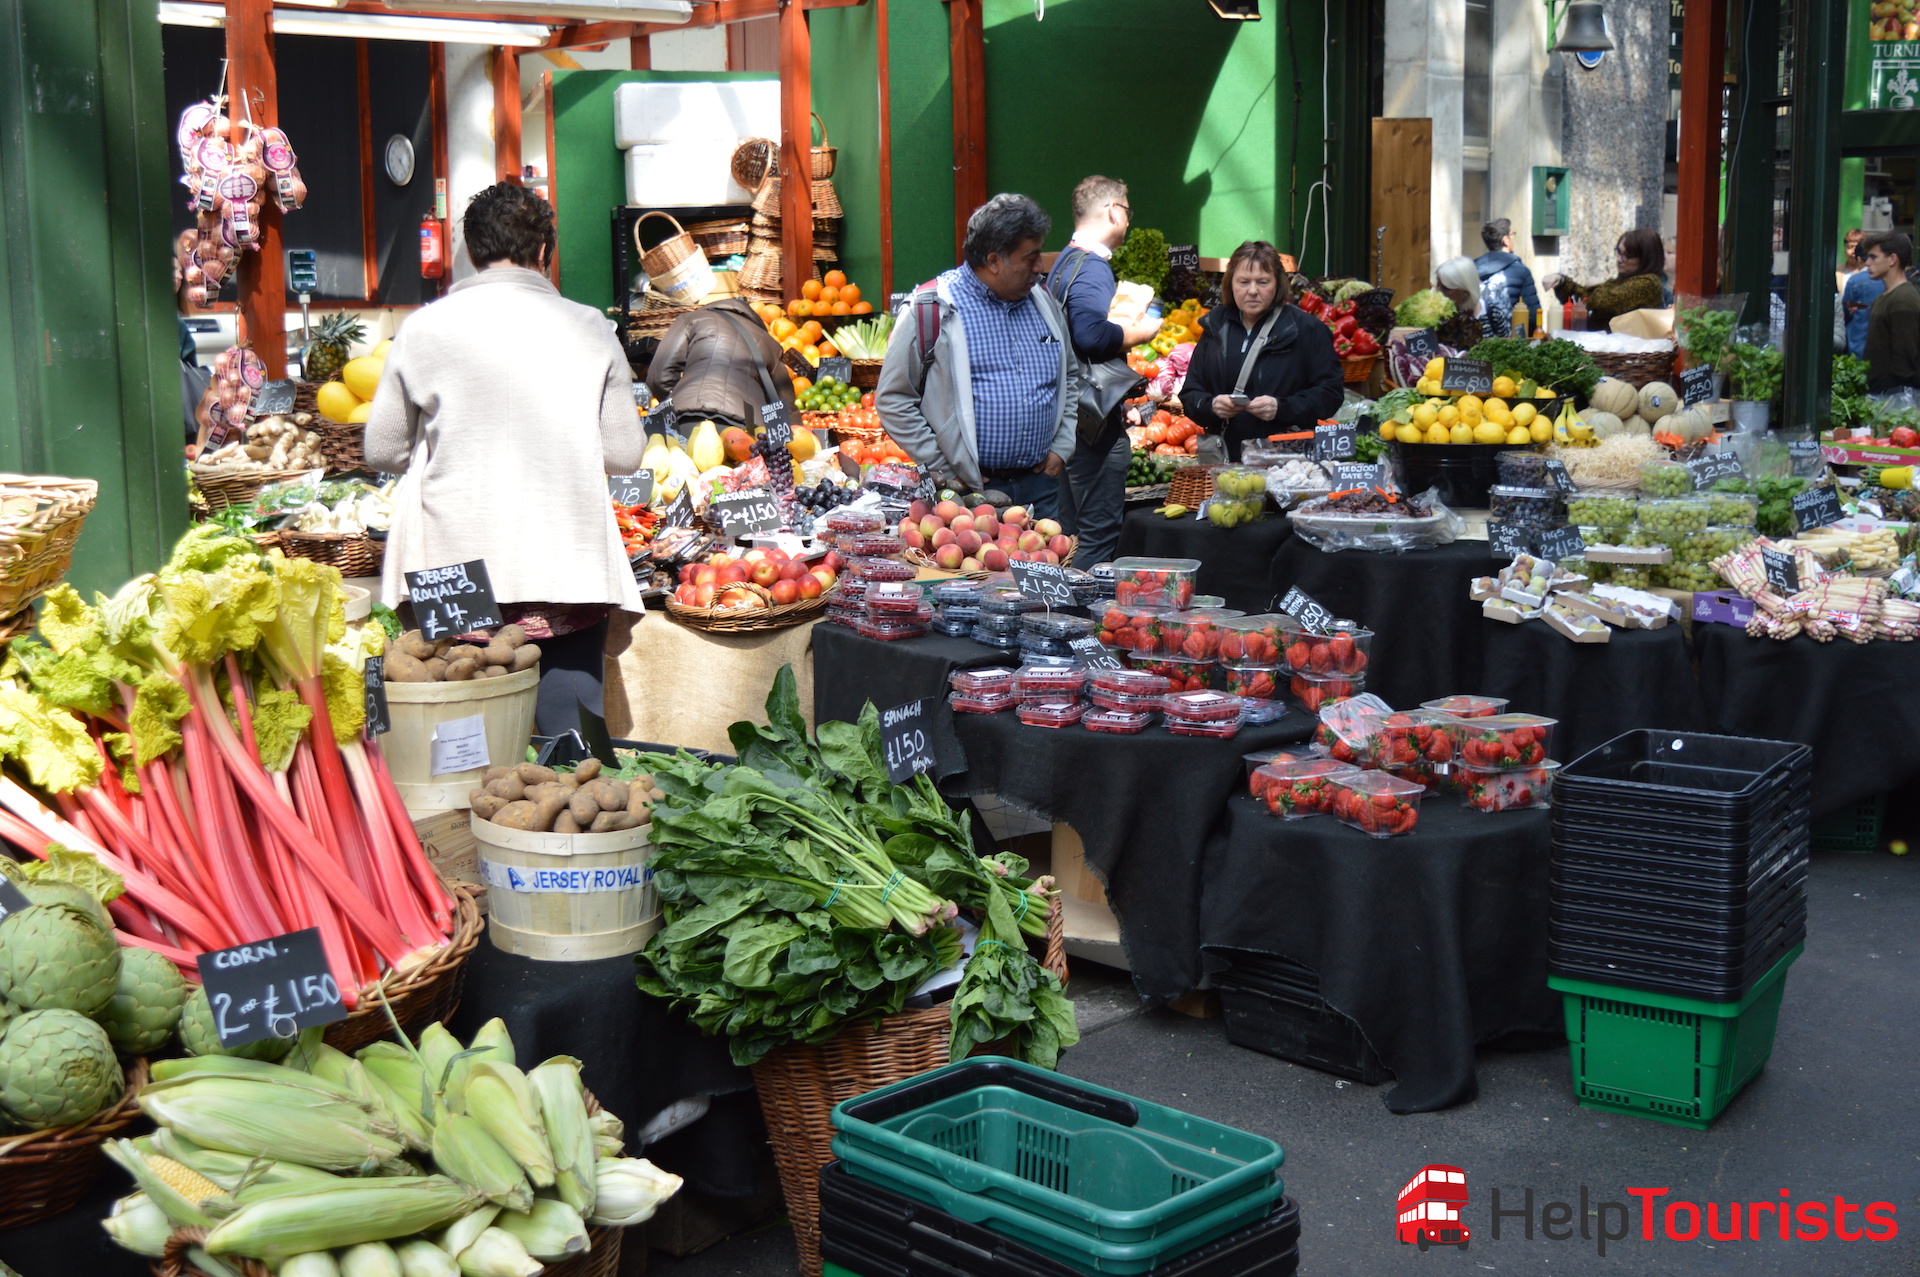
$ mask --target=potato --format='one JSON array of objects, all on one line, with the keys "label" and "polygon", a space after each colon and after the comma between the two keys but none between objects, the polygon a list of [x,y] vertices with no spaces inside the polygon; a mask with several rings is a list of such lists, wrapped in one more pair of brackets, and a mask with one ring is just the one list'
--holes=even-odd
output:
[{"label": "potato", "polygon": [[577,834],[584,831],[575,819],[570,810],[563,809],[555,819],[552,832],[559,834]]},{"label": "potato", "polygon": [[556,785],[554,791],[537,801],[534,818],[534,828],[543,831],[551,831],[559,814],[569,811],[567,795]]},{"label": "potato", "polygon": [[506,806],[507,800],[487,792],[484,788],[472,791],[469,796],[470,808],[482,819],[489,819]]},{"label": "potato", "polygon": [[478,662],[470,658],[449,660],[444,671],[444,681],[468,681],[477,676],[480,666]]},{"label": "potato", "polygon": [[593,779],[599,775],[604,764],[598,757],[589,757],[578,764],[572,773],[581,784]]},{"label": "potato", "polygon": [[604,779],[595,779],[581,788],[583,792],[593,797],[603,811],[618,811],[627,809],[628,788],[615,782]]},{"label": "potato", "polygon": [[487,769],[483,776],[482,785],[501,779],[513,773],[514,768],[506,766],[494,766]]},{"label": "potato", "polygon": [[483,658],[487,664],[497,666],[511,666],[513,659],[514,648],[496,640],[488,644],[484,651]]},{"label": "potato", "polygon": [[623,831],[637,827],[639,822],[631,813],[624,811],[602,811],[592,822],[589,832],[598,833]]},{"label": "potato", "polygon": [[522,763],[515,768],[516,772],[526,785],[533,785],[556,782],[558,778],[557,774],[553,769],[532,763]]},{"label": "potato", "polygon": [[445,673],[448,663],[443,657],[433,657],[422,663],[429,676],[427,681],[444,681]]},{"label": "potato", "polygon": [[530,643],[514,649],[509,667],[512,671],[517,672],[531,668],[538,664],[541,658],[541,649],[536,645]]},{"label": "potato", "polygon": [[487,792],[510,802],[521,800],[525,797],[525,786],[517,776],[510,775],[489,783],[484,787]]},{"label": "potato", "polygon": [[424,639],[418,630],[411,630],[404,633],[397,641],[400,650],[410,656],[423,661],[435,655],[435,644]]},{"label": "potato", "polygon": [[650,792],[645,777],[628,782],[626,810],[638,812],[644,809],[644,804],[649,800]]},{"label": "potato", "polygon": [[456,644],[452,638],[444,638],[436,641],[434,656],[442,658],[446,658]]},{"label": "potato", "polygon": [[414,656],[396,649],[387,653],[382,659],[383,676],[386,681],[397,683],[422,683],[434,681],[426,664]]},{"label": "potato", "polygon": [[643,808],[630,813],[635,816],[636,823],[636,827],[645,827],[651,824],[651,811]]},{"label": "potato", "polygon": [[666,798],[666,794],[662,789],[655,787],[650,791],[649,795],[650,801],[661,801]]},{"label": "potato", "polygon": [[504,666],[492,665],[482,667],[477,677],[486,678],[503,677],[513,672]]},{"label": "potato", "polygon": [[572,772],[559,772],[558,777],[558,783],[570,790],[576,789],[580,783],[579,778]]},{"label": "potato", "polygon": [[638,783],[649,789],[653,787],[654,779],[651,773],[641,773],[631,779],[634,783]]},{"label": "potato", "polygon": [[468,643],[463,643],[452,646],[447,653],[447,658],[451,661],[463,659],[471,659],[478,663],[481,659],[484,648]]},{"label": "potato", "polygon": [[583,787],[575,791],[570,799],[569,808],[576,823],[583,829],[589,826],[600,813],[600,807],[594,796]]},{"label": "potato", "polygon": [[523,627],[515,623],[506,625],[497,630],[493,636],[493,641],[504,643],[511,649],[516,649],[528,642],[528,636]]},{"label": "potato", "polygon": [[532,801],[540,802],[553,793],[562,791],[565,787],[561,786],[557,781],[550,781],[527,785],[524,797]]},{"label": "potato", "polygon": [[533,831],[537,805],[529,801],[522,800],[509,803],[492,818],[492,823],[505,827],[527,831]]}]

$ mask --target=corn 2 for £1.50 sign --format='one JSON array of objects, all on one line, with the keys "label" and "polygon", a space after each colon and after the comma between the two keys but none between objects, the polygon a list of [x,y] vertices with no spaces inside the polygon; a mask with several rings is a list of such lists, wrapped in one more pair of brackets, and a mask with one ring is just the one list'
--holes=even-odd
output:
[{"label": "corn 2 for \u00a31.50 sign", "polygon": [[201,954],[198,965],[221,1047],[231,1048],[271,1038],[290,1039],[302,1029],[344,1020],[349,1014],[327,963],[317,927]]},{"label": "corn 2 for \u00a31.50 sign", "polygon": [[445,567],[405,572],[405,579],[416,622],[423,638],[432,641],[500,626],[503,622],[483,559]]}]

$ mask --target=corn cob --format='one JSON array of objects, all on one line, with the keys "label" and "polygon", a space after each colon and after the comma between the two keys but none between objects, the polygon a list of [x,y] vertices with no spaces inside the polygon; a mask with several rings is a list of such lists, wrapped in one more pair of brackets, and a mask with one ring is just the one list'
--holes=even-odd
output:
[{"label": "corn cob", "polygon": [[324,1112],[344,1109],[352,1111],[351,1121],[389,1139],[399,1136],[392,1118],[370,1099],[364,1100],[343,1088],[335,1088],[315,1077],[288,1070],[286,1076],[300,1081],[288,1083],[260,1078],[213,1076],[191,1076],[149,1085],[142,1094],[156,1097],[185,1095],[216,1096],[243,1103],[284,1110],[294,1108]]},{"label": "corn cob", "polygon": [[187,1166],[230,1191],[238,1187],[244,1179],[250,1186],[265,1184],[332,1182],[336,1177],[325,1171],[288,1162],[271,1161],[202,1147],[169,1128],[161,1127],[150,1137],[154,1152]]},{"label": "corn cob", "polygon": [[342,1277],[403,1277],[397,1252],[383,1240],[356,1244],[339,1255],[339,1270]]},{"label": "corn cob", "polygon": [[624,1122],[609,1110],[601,1109],[590,1114],[589,1122],[597,1155],[601,1158],[612,1158],[621,1156],[625,1148]]},{"label": "corn cob", "polygon": [[220,1200],[226,1194],[217,1185],[171,1159],[143,1153],[128,1140],[109,1141],[104,1147],[106,1154],[132,1176],[141,1192],[177,1226],[212,1227],[212,1220],[203,1207],[203,1203]]},{"label": "corn cob", "polygon": [[477,1121],[465,1115],[450,1114],[436,1125],[432,1145],[432,1155],[439,1169],[477,1190],[489,1200],[509,1209],[526,1210],[531,1206],[532,1194],[519,1162]]},{"label": "corn cob", "polygon": [[401,1267],[402,1277],[458,1277],[459,1269],[455,1259],[432,1242],[417,1238],[402,1243],[396,1248]]},{"label": "corn cob", "polygon": [[465,1277],[536,1277],[544,1266],[531,1256],[517,1237],[499,1227],[489,1227],[457,1257],[460,1268]]},{"label": "corn cob", "polygon": [[451,1257],[456,1257],[470,1245],[502,1213],[498,1205],[483,1204],[450,1224],[445,1230],[431,1240],[445,1253]]},{"label": "corn cob", "polygon": [[273,1063],[234,1056],[200,1056],[158,1062],[153,1066],[154,1078],[149,1084],[150,1089],[162,1090],[172,1086],[191,1084],[210,1077],[240,1078],[249,1081],[278,1084],[309,1091],[331,1100],[352,1103],[358,1099],[350,1090],[318,1075],[289,1068]]},{"label": "corn cob", "polygon": [[358,1059],[371,1075],[383,1083],[398,1096],[404,1105],[430,1123],[435,1119],[435,1110],[428,1100],[432,1092],[426,1081],[426,1069],[422,1061],[395,1044],[376,1042],[358,1052]]},{"label": "corn cob", "polygon": [[412,1234],[435,1227],[474,1205],[478,1197],[464,1185],[443,1175],[384,1181],[385,1188],[342,1189],[338,1186],[246,1205],[215,1227],[205,1241],[210,1253],[250,1255],[273,1262],[308,1251],[337,1248]]},{"label": "corn cob", "polygon": [[278,1270],[278,1277],[341,1277],[341,1270],[333,1255],[324,1249],[295,1255],[287,1259]]},{"label": "corn cob", "polygon": [[530,1212],[503,1212],[496,1220],[494,1226],[514,1234],[534,1258],[550,1263],[560,1261],[587,1250],[590,1245],[584,1221],[577,1211],[563,1201],[537,1197]]},{"label": "corn cob", "polygon": [[421,1032],[417,1046],[424,1072],[424,1082],[427,1090],[441,1095],[447,1091],[452,1080],[456,1058],[463,1049],[457,1039],[438,1022],[432,1022]]},{"label": "corn cob", "polygon": [[552,1186],[555,1181],[555,1165],[534,1095],[525,1075],[515,1066],[489,1057],[469,1068],[460,1102],[467,1114],[476,1120],[514,1157],[536,1189]]},{"label": "corn cob", "polygon": [[412,1099],[392,1087],[370,1068],[360,1061],[353,1061],[353,1067],[370,1095],[375,1097],[383,1112],[394,1122],[405,1145],[414,1151],[425,1152],[431,1148],[433,1122],[421,1113],[417,1095]]},{"label": "corn cob", "polygon": [[141,1191],[114,1201],[110,1214],[101,1224],[118,1246],[138,1254],[153,1257],[161,1257],[174,1225],[164,1212]]},{"label": "corn cob", "polygon": [[645,1159],[629,1158],[601,1159],[596,1169],[597,1199],[589,1223],[611,1226],[628,1226],[644,1222],[682,1186],[682,1178],[662,1171]]},{"label": "corn cob", "polygon": [[580,1078],[580,1061],[560,1055],[543,1063],[527,1074],[527,1081],[538,1100],[541,1116],[555,1165],[555,1187],[561,1199],[578,1212],[591,1211],[595,1198],[594,1170],[598,1155]]},{"label": "corn cob", "polygon": [[[354,1106],[338,1103],[319,1108],[264,1104],[250,1097],[223,1093],[179,1090],[159,1093],[144,1091],[138,1100],[143,1111],[156,1122],[176,1129],[197,1144],[231,1153],[267,1156],[332,1170],[367,1171],[400,1154],[400,1143],[370,1131],[365,1113]],[[281,1093],[294,1094],[290,1087]]]}]

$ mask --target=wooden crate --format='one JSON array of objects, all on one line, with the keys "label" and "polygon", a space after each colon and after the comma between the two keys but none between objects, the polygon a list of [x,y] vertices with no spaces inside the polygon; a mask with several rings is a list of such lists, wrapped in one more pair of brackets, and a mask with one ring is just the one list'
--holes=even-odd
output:
[{"label": "wooden crate", "polygon": [[486,913],[488,905],[486,889],[481,879],[477,844],[471,831],[470,810],[463,808],[428,812],[410,812],[416,833],[432,865],[443,881],[462,885],[474,893],[482,913]]}]

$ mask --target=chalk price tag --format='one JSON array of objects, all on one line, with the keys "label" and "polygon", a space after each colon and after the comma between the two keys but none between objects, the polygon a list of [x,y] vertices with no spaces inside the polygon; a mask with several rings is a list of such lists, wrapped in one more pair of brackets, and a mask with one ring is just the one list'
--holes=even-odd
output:
[{"label": "chalk price tag", "polygon": [[1372,488],[1383,486],[1380,465],[1376,463],[1340,463],[1329,466],[1336,492],[1354,488]]},{"label": "chalk price tag", "polygon": [[778,530],[784,518],[780,504],[766,490],[754,489],[717,498],[711,503],[710,515],[719,518],[724,536],[730,539],[740,539],[757,533]]},{"label": "chalk price tag", "polygon": [[667,527],[684,527],[692,525],[694,509],[689,487],[684,485],[662,515],[661,525]]},{"label": "chalk price tag", "polygon": [[643,429],[648,434],[665,434],[671,431],[676,422],[676,416],[671,397],[663,400],[645,415]]},{"label": "chalk price tag", "polygon": [[1690,407],[1700,403],[1714,401],[1714,371],[1709,365],[1698,365],[1683,370],[1680,376],[1683,401],[1683,406]]},{"label": "chalk price tag", "polygon": [[1844,517],[1837,490],[1831,487],[1810,487],[1793,496],[1791,502],[1797,530],[1804,531],[1833,523]]},{"label": "chalk price tag", "polygon": [[1538,536],[1539,557],[1556,562],[1562,559],[1585,554],[1585,544],[1578,527],[1572,525],[1545,531]]},{"label": "chalk price tag", "polygon": [[0,878],[0,919],[32,906],[32,902],[11,879]]},{"label": "chalk price tag", "polygon": [[764,430],[763,441],[766,451],[776,447],[784,447],[791,443],[793,436],[792,427],[784,400],[775,400],[760,406],[759,413]]},{"label": "chalk price tag", "polygon": [[1694,490],[1705,489],[1718,480],[1725,478],[1741,478],[1744,474],[1744,469],[1738,457],[1732,452],[1716,452],[1704,454],[1685,463],[1692,478]]},{"label": "chalk price tag", "polygon": [[1765,575],[1770,587],[1783,596],[1789,596],[1798,592],[1800,587],[1797,566],[1792,555],[1775,549],[1763,548],[1761,554]]},{"label": "chalk price tag", "polygon": [[926,702],[923,697],[880,713],[880,726],[884,756],[890,781],[895,784],[904,784],[918,774],[930,771],[935,766],[930,729],[925,713]]},{"label": "chalk price tag", "polygon": [[1095,635],[1088,634],[1075,637],[1067,641],[1069,648],[1085,667],[1092,669],[1110,669],[1115,670],[1123,668],[1121,661],[1105,647]]},{"label": "chalk price tag", "polygon": [[1197,273],[1200,259],[1196,245],[1169,245],[1167,251],[1170,270],[1177,271],[1183,269]]},{"label": "chalk price tag", "polygon": [[1546,471],[1554,487],[1563,494],[1571,494],[1577,487],[1562,461],[1550,458],[1546,463]]},{"label": "chalk price tag", "polygon": [[205,953],[197,961],[221,1047],[227,1049],[273,1038],[291,1039],[302,1029],[345,1020],[349,1014],[327,963],[317,927]]},{"label": "chalk price tag", "polygon": [[624,506],[641,506],[651,502],[654,490],[654,478],[652,470],[642,469],[630,475],[610,476],[608,480],[609,495],[612,503]]},{"label": "chalk price tag", "polygon": [[1787,445],[1791,477],[1813,478],[1819,475],[1824,468],[1825,462],[1820,443],[1816,439],[1790,441]]},{"label": "chalk price tag", "polygon": [[781,362],[795,379],[804,378],[811,381],[816,374],[816,369],[798,350],[790,348],[781,353]]},{"label": "chalk price tag", "polygon": [[1493,381],[1493,371],[1491,361],[1449,356],[1445,361],[1442,379],[1442,390],[1449,392],[1457,391],[1477,395],[1486,395],[1491,393]]},{"label": "chalk price tag", "polygon": [[1354,456],[1356,447],[1356,428],[1352,422],[1336,423],[1316,423],[1314,430],[1314,445],[1316,459],[1323,461],[1340,461]]},{"label": "chalk price tag", "polygon": [[1050,607],[1070,608],[1077,604],[1070,584],[1062,567],[1056,564],[1022,561],[1015,561],[1008,564],[1020,592]]},{"label": "chalk price tag", "polygon": [[382,664],[379,658],[368,658],[363,669],[363,698],[365,717],[365,731],[369,737],[385,733],[391,730],[390,712],[384,684]]},{"label": "chalk price tag", "polygon": [[1497,559],[1510,559],[1516,555],[1530,552],[1532,543],[1529,529],[1524,525],[1491,521],[1487,523],[1488,539],[1491,556]]},{"label": "chalk price tag", "polygon": [[446,775],[486,768],[492,765],[487,740],[485,718],[479,714],[439,723],[434,729],[430,749],[430,765],[433,776]]},{"label": "chalk price tag", "polygon": [[824,381],[830,378],[842,384],[851,384],[853,373],[852,362],[850,358],[843,356],[822,357],[818,370],[818,381]]},{"label": "chalk price tag", "polygon": [[265,383],[256,394],[250,406],[250,413],[256,418],[293,412],[297,387],[293,380],[273,380]]},{"label": "chalk price tag", "polygon": [[1336,618],[1333,613],[1296,586],[1289,589],[1280,604],[1281,610],[1292,616],[1311,632],[1325,633]]},{"label": "chalk price tag", "polygon": [[1423,373],[1425,365],[1441,352],[1436,334],[1432,330],[1420,329],[1408,333],[1404,339],[1408,355],[1418,361]]},{"label": "chalk price tag", "polygon": [[500,609],[495,599],[484,560],[474,560],[465,563],[404,573],[409,596],[422,637],[430,641],[496,627],[502,624]]}]

